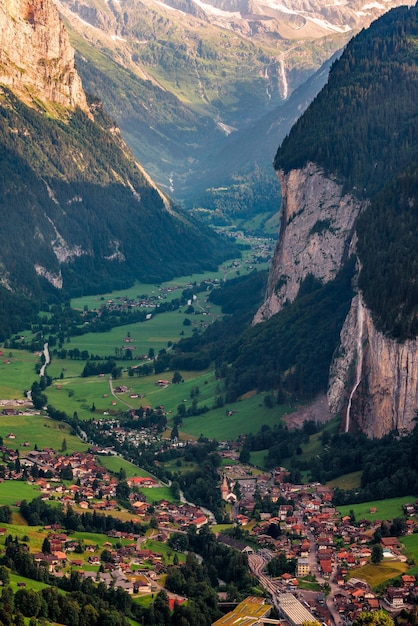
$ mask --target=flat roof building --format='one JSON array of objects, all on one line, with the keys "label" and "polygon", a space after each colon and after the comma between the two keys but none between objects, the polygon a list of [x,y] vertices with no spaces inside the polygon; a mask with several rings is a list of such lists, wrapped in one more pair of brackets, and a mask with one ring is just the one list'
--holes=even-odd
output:
[{"label": "flat roof building", "polygon": [[[267,603],[264,598],[250,596],[238,604],[236,608],[212,624],[212,626],[255,626],[259,624],[263,624],[263,618],[267,618],[272,608],[272,605]],[[279,624],[280,622],[272,620],[268,622]]]},{"label": "flat roof building", "polygon": [[293,595],[290,593],[282,593],[277,596],[280,610],[284,617],[289,621],[292,626],[300,626],[305,622],[317,622],[317,620],[308,609],[304,607],[302,603]]}]

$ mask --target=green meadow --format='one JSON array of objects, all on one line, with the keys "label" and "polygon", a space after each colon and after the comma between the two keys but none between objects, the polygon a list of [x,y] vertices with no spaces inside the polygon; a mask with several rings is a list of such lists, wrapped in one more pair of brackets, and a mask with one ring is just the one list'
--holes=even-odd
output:
[{"label": "green meadow", "polygon": [[144,544],[144,549],[149,549],[158,554],[162,556],[166,563],[172,563],[175,553],[177,555],[179,562],[186,562],[186,555],[180,552],[176,552],[172,549],[165,543],[160,542],[153,539],[147,539]]},{"label": "green meadow", "polygon": [[[19,448],[22,456],[26,449],[33,450],[35,445],[40,449],[47,447],[57,450],[61,449],[64,437],[65,438],[68,450],[81,451],[87,450],[87,445],[82,442],[78,437],[71,434],[69,425],[62,422],[57,422],[40,415],[0,415],[0,434],[3,438],[4,445],[14,449]],[[15,438],[8,438],[8,434],[14,434]],[[29,446],[22,447],[24,443],[29,443]]]},{"label": "green meadow", "polygon": [[[8,480],[0,483],[0,504],[9,506],[15,510],[17,510],[16,503],[25,499],[29,501],[40,496],[40,492],[39,487],[37,487],[28,483],[19,481],[10,481]],[[2,524],[2,526],[7,526],[6,524]]]},{"label": "green meadow", "polygon": [[221,408],[212,410],[208,413],[198,416],[185,417],[180,431],[199,437],[201,435],[206,437],[221,440],[235,440],[241,433],[256,433],[264,423],[272,428],[280,422],[282,417],[290,411],[286,405],[275,405],[271,410],[264,405],[264,394],[260,393]]},{"label": "green meadow", "polygon": [[118,456],[106,456],[98,455],[97,459],[100,465],[105,467],[106,469],[117,475],[122,468],[125,472],[127,478],[136,476],[141,477],[147,477],[151,474]]},{"label": "green meadow", "polygon": [[362,471],[356,471],[339,477],[327,483],[327,486],[333,489],[337,487],[341,489],[348,490],[354,489],[360,487],[361,482]]},{"label": "green meadow", "polygon": [[254,465],[255,467],[264,469],[265,467],[265,458],[268,452],[268,450],[261,450],[257,451],[254,451],[250,453],[250,459],[251,465]]},{"label": "green meadow", "polygon": [[[27,578],[16,574],[10,573],[10,586],[14,594],[20,588],[18,583],[25,583],[25,588],[36,591],[40,591],[50,586],[45,583]],[[63,594],[66,593],[62,590],[58,589],[58,592]]]},{"label": "green meadow", "polygon": [[408,570],[408,573],[418,578],[418,534],[413,534],[405,536],[399,538],[400,542],[404,547],[405,552],[407,557],[415,564],[412,568]]},{"label": "green meadow", "polygon": [[172,495],[169,487],[163,487],[147,488],[140,488],[139,490],[145,497],[148,503],[152,504],[161,500],[166,500],[170,502],[176,502]]},{"label": "green meadow", "polygon": [[[337,507],[337,509],[342,516],[350,515],[350,511],[353,511],[357,520],[366,519],[371,521],[380,520],[391,520],[397,517],[402,517],[403,515],[402,506],[409,502],[414,502],[416,498],[413,495],[395,498],[373,501],[357,504],[348,505]],[[370,512],[371,509],[377,512]]]},{"label": "green meadow", "polygon": [[35,369],[36,364],[40,362],[40,355],[22,350],[11,350],[3,349],[3,355],[0,355],[0,398],[5,399],[24,399],[24,391],[30,388],[33,381],[38,378]]},{"label": "green meadow", "polygon": [[[145,294],[149,296],[156,296],[161,295],[163,299],[170,300],[181,296],[182,291],[195,283],[199,285],[202,281],[210,279],[221,281],[236,274],[238,270],[242,275],[253,270],[244,262],[254,253],[244,250],[242,259],[229,260],[218,268],[217,272],[209,272],[199,273],[178,277],[172,280],[157,284],[142,283],[138,281],[130,288],[121,290],[94,295],[79,297],[71,300],[71,304],[72,308],[82,310],[86,307],[91,310],[98,308],[109,300],[115,301],[119,298],[124,298],[135,299]],[[239,270],[232,265],[237,261],[240,265]],[[172,289],[168,293],[166,289]]]}]

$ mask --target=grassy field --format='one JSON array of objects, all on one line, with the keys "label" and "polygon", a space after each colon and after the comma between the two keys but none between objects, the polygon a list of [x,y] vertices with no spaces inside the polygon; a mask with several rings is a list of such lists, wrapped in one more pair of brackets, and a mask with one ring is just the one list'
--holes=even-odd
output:
[{"label": "grassy field", "polygon": [[151,504],[159,501],[164,499],[171,502],[175,502],[171,493],[169,487],[157,487],[153,488],[143,488],[139,491],[145,496],[147,502]]},{"label": "grassy field", "polygon": [[[10,573],[10,586],[14,594],[20,588],[18,583],[25,583],[25,589],[28,589],[36,591],[40,591],[50,586],[45,583],[20,576],[16,574]],[[63,590],[58,589],[58,593],[66,594]]]},{"label": "grassy field", "polygon": [[33,381],[39,378],[35,371],[35,365],[40,362],[40,355],[26,351],[16,350],[10,351],[6,349],[0,357],[0,398],[5,399],[24,399],[24,390],[31,388]]},{"label": "grassy field", "polygon": [[264,469],[264,460],[268,452],[268,450],[261,450],[259,451],[255,451],[250,453],[250,459],[251,465],[253,465],[256,467]]},{"label": "grassy field", "polygon": [[[19,541],[22,541],[23,537],[26,537],[25,541],[28,545],[31,552],[34,553],[41,551],[43,541],[46,535],[46,533],[41,526],[28,526],[24,524],[2,524],[2,527],[7,528],[5,537],[11,534],[13,538],[17,537]],[[4,538],[0,541],[4,544]]]},{"label": "grassy field", "polygon": [[147,477],[151,475],[144,470],[140,468],[120,457],[116,456],[107,456],[101,455],[97,457],[98,463],[106,468],[111,472],[118,474],[121,468],[125,471],[127,478],[136,476],[143,477]]},{"label": "grassy field", "polygon": [[409,536],[400,537],[400,542],[405,548],[406,555],[415,562],[416,565],[408,572],[418,577],[418,534],[408,535]]},{"label": "grassy field", "polygon": [[359,487],[361,483],[361,479],[362,471],[353,472],[337,478],[327,483],[327,486],[331,488],[340,488],[346,490],[350,490]]},{"label": "grassy field", "polygon": [[[81,441],[78,437],[70,434],[70,427],[66,424],[62,422],[57,422],[39,415],[14,415],[12,416],[0,415],[0,434],[3,438],[3,444],[13,449],[20,448],[22,456],[24,455],[25,447],[21,447],[26,441],[31,445],[27,448],[32,450],[36,444],[40,450],[46,446],[57,450],[61,449],[65,437],[68,451],[86,451],[88,446]],[[7,437],[10,434],[14,434],[16,439],[11,439]]]},{"label": "grassy field", "polygon": [[179,562],[185,562],[186,558],[185,554],[180,552],[176,552],[170,548],[167,544],[151,539],[147,539],[143,546],[145,549],[149,549],[156,553],[161,555],[164,559],[166,563],[172,563],[174,554],[178,554],[177,555]]},{"label": "grassy field", "polygon": [[[182,336],[187,337],[192,335],[194,328],[202,328],[207,324],[220,316],[220,307],[211,304],[210,316],[196,315],[186,315],[181,311],[172,311],[159,314],[144,322],[139,322],[113,328],[108,332],[102,333],[88,333],[84,335],[72,337],[70,343],[66,344],[66,349],[74,349],[87,350],[91,354],[103,356],[115,356],[115,349],[119,349],[125,345],[124,339],[129,333],[132,340],[130,346],[133,350],[134,359],[148,353],[150,348],[154,348],[156,355],[160,349],[166,349],[169,342],[177,342]],[[192,322],[190,326],[184,326],[183,323],[186,317]]]},{"label": "grassy field", "polygon": [[[276,406],[272,409],[268,409],[264,404],[264,394],[256,394],[250,398],[210,411],[210,413],[192,417],[188,417],[184,419],[181,430],[187,433],[197,436],[203,435],[203,436],[220,440],[235,440],[241,433],[254,433],[258,431],[262,425],[266,424],[272,427],[280,422],[282,416],[290,411],[286,405]],[[227,415],[229,410],[233,415]]]},{"label": "grassy field", "polygon": [[[171,430],[171,416],[175,415],[180,404],[185,403],[187,409],[192,403],[191,393],[198,388],[197,407],[206,406],[211,409],[215,404],[217,397],[223,393],[223,382],[217,380],[213,370],[201,372],[181,372],[184,382],[175,385],[171,384],[165,387],[160,387],[155,383],[162,377],[171,382],[173,372],[144,377],[128,376],[127,371],[123,372],[121,378],[114,382],[114,386],[125,385],[129,388],[129,393],[118,394],[116,399],[111,395],[108,377],[66,378],[55,381],[53,385],[47,389],[49,403],[71,415],[76,411],[80,419],[89,419],[93,416],[91,410],[94,403],[96,417],[105,414],[111,415],[131,407],[136,409],[142,406],[154,406],[163,405],[166,410]],[[291,406],[276,406],[269,410],[264,404],[264,394],[257,394],[233,404],[217,409],[210,410],[210,413],[184,418],[180,435],[184,438],[190,436],[197,437],[202,434],[207,437],[221,440],[234,439],[241,433],[256,432],[263,423],[272,427],[280,422],[281,417],[291,411]],[[142,397],[130,398],[131,393]],[[315,442],[312,449],[316,449],[319,442]]]},{"label": "grassy field", "polygon": [[[415,501],[415,496],[404,496],[402,497],[368,502],[359,504],[355,504],[337,507],[342,516],[349,515],[351,510],[353,511],[357,520],[364,519],[373,521],[376,520],[391,520],[397,517],[402,517],[403,515],[402,506],[406,503]],[[376,509],[376,513],[371,513],[369,509]]]},{"label": "grassy field", "polygon": [[165,287],[172,289],[171,293],[166,293],[166,299],[170,300],[181,296],[182,291],[188,286],[195,282],[199,284],[203,281],[209,278],[222,280],[230,269],[232,261],[229,262],[219,267],[217,272],[203,273],[180,277],[160,284],[149,284],[137,282],[130,288],[101,294],[81,297],[72,299],[71,304],[72,308],[83,310],[85,306],[92,310],[97,308],[109,299],[115,300],[120,297],[137,298],[144,294],[156,296],[162,293]]},{"label": "grassy field", "polygon": [[383,583],[404,573],[408,568],[406,563],[391,561],[383,562],[378,565],[374,565],[370,563],[360,568],[356,568],[350,571],[352,577],[359,578],[366,581],[371,587],[373,589]]},{"label": "grassy field", "polygon": [[25,482],[8,480],[0,483],[0,501],[1,505],[7,505],[11,507],[15,507],[15,503],[25,499],[30,501],[34,498],[39,497],[40,493],[39,488]]}]

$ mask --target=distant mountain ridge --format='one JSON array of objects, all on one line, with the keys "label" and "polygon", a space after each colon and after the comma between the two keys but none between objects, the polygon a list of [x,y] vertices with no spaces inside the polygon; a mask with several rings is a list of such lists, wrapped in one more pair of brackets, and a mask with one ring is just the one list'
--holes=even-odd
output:
[{"label": "distant mountain ridge", "polygon": [[[205,2],[198,0],[170,0],[166,2],[126,0],[123,4],[101,0],[60,0],[58,5],[71,31],[83,80],[88,90],[103,99],[106,109],[118,122],[126,139],[145,168],[166,192],[190,206],[199,206],[204,191],[218,185],[219,178],[212,179],[208,164],[222,157],[218,164],[225,174],[221,187],[248,178],[248,167],[244,171],[231,156],[237,133],[242,147],[249,132],[244,152],[251,152],[253,128],[269,114],[275,115],[278,125],[282,116],[280,109],[289,96],[316,71],[359,30],[391,7],[401,4],[402,0],[367,4],[356,1],[328,4],[316,1],[287,0],[279,4],[269,0]],[[263,161],[253,161],[251,168],[257,165],[271,176],[271,164],[274,154],[266,151]],[[262,192],[261,188],[254,201],[249,196],[244,199],[256,212]],[[276,210],[271,189],[269,196],[270,212]],[[213,202],[212,191],[204,197]],[[282,138],[278,129],[276,146]],[[234,211],[234,200],[231,196],[229,201]],[[248,184],[258,184],[250,179]]]}]

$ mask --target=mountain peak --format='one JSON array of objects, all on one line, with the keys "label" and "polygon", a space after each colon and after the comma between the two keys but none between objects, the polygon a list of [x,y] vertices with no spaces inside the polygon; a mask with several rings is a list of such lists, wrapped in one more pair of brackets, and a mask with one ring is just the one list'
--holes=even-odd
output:
[{"label": "mountain peak", "polygon": [[87,112],[88,108],[80,77],[75,69],[74,52],[63,24],[52,0],[0,0],[0,81],[26,100],[38,98],[67,107],[79,107]]}]

